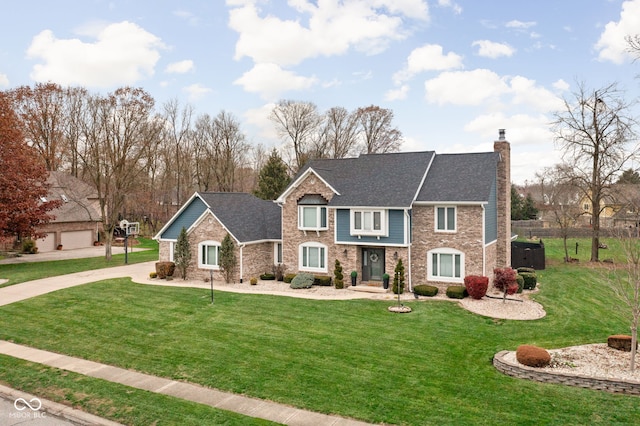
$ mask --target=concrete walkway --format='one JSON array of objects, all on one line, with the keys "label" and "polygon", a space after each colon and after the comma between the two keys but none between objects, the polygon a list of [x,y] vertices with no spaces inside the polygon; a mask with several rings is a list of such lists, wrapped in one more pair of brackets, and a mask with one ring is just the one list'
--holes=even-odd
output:
[{"label": "concrete walkway", "polygon": [[[37,349],[0,340],[0,353],[17,358],[58,368],[142,389],[192,401],[254,417],[290,425],[312,425],[316,426],[331,425],[365,425],[369,423],[312,412],[277,403],[225,392],[193,384],[166,379],[107,365]],[[147,275],[154,270],[154,262],[143,263],[83,272],[37,280],[0,288],[0,306],[5,305],[62,289],[111,278],[130,277],[137,282],[155,284],[159,281],[152,282]],[[206,282],[192,285],[206,287]],[[175,285],[185,286],[185,282]],[[101,424],[90,422],[86,424]]]}]

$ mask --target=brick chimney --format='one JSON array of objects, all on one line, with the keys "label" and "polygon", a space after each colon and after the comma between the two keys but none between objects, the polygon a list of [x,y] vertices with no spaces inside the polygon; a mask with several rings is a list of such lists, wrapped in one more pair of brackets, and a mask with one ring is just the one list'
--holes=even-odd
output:
[{"label": "brick chimney", "polygon": [[511,210],[511,188],[510,165],[510,145],[505,136],[505,129],[499,129],[499,136],[498,140],[494,142],[494,151],[500,154],[498,165],[497,178],[497,250],[496,267],[506,267],[511,265],[511,220],[510,216]]}]

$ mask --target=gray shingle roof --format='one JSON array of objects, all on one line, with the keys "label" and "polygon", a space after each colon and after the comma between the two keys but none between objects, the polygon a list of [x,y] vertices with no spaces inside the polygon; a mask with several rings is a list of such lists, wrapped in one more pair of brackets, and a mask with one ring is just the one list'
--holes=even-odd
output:
[{"label": "gray shingle roof", "polygon": [[494,152],[486,152],[484,153],[447,154],[436,155],[423,186],[418,195],[416,201],[433,202],[456,202],[461,201],[480,202],[487,201],[496,178],[496,170],[499,154]]},{"label": "gray shingle roof", "polygon": [[240,242],[247,242],[265,240],[281,240],[281,208],[275,203],[257,198],[251,194],[243,193],[199,192],[198,194],[207,205],[212,212]]},{"label": "gray shingle roof", "polygon": [[97,198],[97,193],[95,189],[78,178],[67,173],[55,171],[50,171],[47,182],[51,185],[47,195],[48,200],[67,200],[50,213],[56,217],[52,222],[56,223],[69,222],[101,222],[101,215]]},{"label": "gray shingle roof", "polygon": [[329,205],[335,207],[363,206],[384,207],[410,207],[424,175],[435,153],[431,151],[421,152],[370,154],[362,155],[357,158],[312,160],[303,167],[296,179],[310,167],[340,194],[333,197]]}]

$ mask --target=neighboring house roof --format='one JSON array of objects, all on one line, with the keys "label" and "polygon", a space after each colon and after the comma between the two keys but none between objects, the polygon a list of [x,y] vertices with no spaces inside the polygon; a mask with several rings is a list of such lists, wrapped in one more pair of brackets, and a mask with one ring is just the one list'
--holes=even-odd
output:
[{"label": "neighboring house roof", "polygon": [[496,170],[499,154],[495,152],[487,152],[483,153],[445,154],[437,154],[428,172],[427,177],[415,201],[422,202],[484,202],[488,200],[496,177]]},{"label": "neighboring house roof", "polygon": [[311,160],[303,167],[284,194],[288,193],[290,188],[297,184],[298,179],[311,169],[338,192],[329,203],[329,206],[336,207],[370,206],[375,207],[410,207],[414,199],[426,172],[435,154],[433,151],[422,152],[391,153],[379,154],[363,154],[356,158]]},{"label": "neighboring house roof", "polygon": [[47,182],[51,185],[47,197],[50,200],[63,200],[62,204],[50,213],[56,217],[51,223],[74,222],[101,222],[101,215],[96,205],[98,196],[95,189],[81,180],[67,173],[54,171],[50,171]]},{"label": "neighboring house roof", "polygon": [[260,199],[249,193],[197,192],[191,198],[180,210],[158,233],[154,239],[177,239],[183,226],[189,228],[207,211],[214,215],[239,243],[244,243],[267,240],[281,240],[281,207],[270,201]]},{"label": "neighboring house roof", "polygon": [[281,240],[281,208],[272,201],[263,200],[248,193],[199,192],[198,194],[207,205],[210,210],[239,242],[245,242],[265,240]]}]

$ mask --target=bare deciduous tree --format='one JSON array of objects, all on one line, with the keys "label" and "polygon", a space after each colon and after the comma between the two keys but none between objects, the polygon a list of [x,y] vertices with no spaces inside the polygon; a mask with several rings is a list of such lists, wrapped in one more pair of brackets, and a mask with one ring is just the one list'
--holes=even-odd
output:
[{"label": "bare deciduous tree", "polygon": [[293,151],[293,158],[290,162],[289,166],[293,173],[297,172],[309,159],[309,152],[314,139],[318,137],[318,133],[321,121],[321,118],[316,105],[311,102],[304,102],[288,100],[280,100],[271,112],[270,119],[275,125],[277,133]]},{"label": "bare deciduous tree", "polygon": [[324,114],[322,137],[325,141],[325,155],[329,158],[343,158],[348,157],[354,153],[358,139],[358,116],[354,113],[349,113],[344,107],[332,107]]},{"label": "bare deciduous tree", "polygon": [[367,154],[394,152],[398,151],[402,140],[402,134],[399,129],[393,126],[393,119],[394,115],[392,110],[381,108],[379,106],[372,105],[360,108],[356,112],[357,119],[359,123],[362,138],[364,146],[362,151]]},{"label": "bare deciduous tree", "polygon": [[591,261],[597,262],[599,258],[600,215],[604,206],[603,202],[611,185],[619,172],[638,152],[638,146],[629,147],[635,136],[635,120],[630,114],[630,104],[623,99],[622,93],[614,83],[600,89],[592,90],[586,88],[584,84],[580,84],[571,101],[565,100],[563,110],[556,113],[553,125],[556,141],[563,152],[563,158],[572,172],[572,181],[581,188],[584,195],[591,203],[592,246],[591,251]]},{"label": "bare deciduous tree", "polygon": [[163,107],[165,124],[163,133],[163,137],[166,143],[171,146],[172,150],[171,155],[172,161],[166,164],[171,164],[175,178],[176,201],[177,205],[181,205],[184,198],[189,195],[186,193],[192,189],[189,180],[189,173],[184,173],[182,167],[190,156],[189,147],[189,137],[191,130],[191,124],[193,112],[193,107],[188,104],[181,108],[177,99],[172,99],[165,103]]}]

